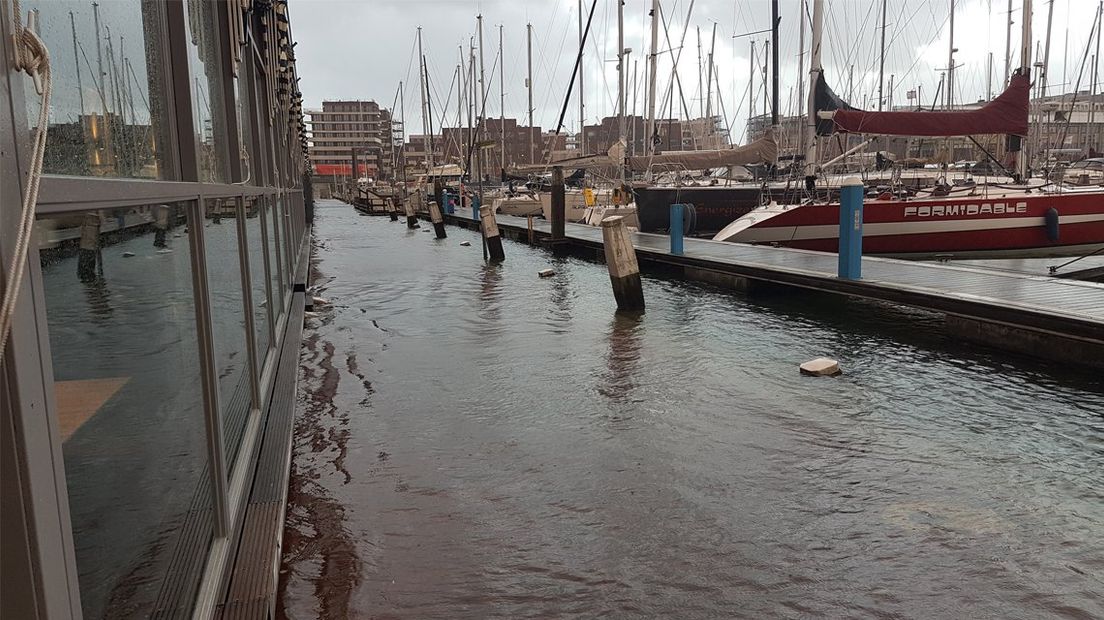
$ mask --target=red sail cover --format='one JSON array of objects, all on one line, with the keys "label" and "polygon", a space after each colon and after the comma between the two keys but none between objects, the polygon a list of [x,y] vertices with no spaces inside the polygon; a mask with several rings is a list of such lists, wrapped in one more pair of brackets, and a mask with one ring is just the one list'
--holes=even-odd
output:
[{"label": "red sail cover", "polygon": [[925,136],[940,137],[991,134],[1007,134],[1027,137],[1028,131],[1030,81],[1027,76],[1018,73],[1013,75],[1008,87],[1001,95],[980,109],[965,111],[950,111],[884,112],[853,110],[836,110],[833,117],[835,128],[842,132],[907,136]]}]

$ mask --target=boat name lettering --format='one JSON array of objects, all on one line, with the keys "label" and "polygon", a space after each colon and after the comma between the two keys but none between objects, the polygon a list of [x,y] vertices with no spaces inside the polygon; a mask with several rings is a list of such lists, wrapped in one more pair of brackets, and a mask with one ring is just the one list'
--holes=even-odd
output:
[{"label": "boat name lettering", "polygon": [[904,217],[918,217],[922,218],[933,217],[942,217],[988,215],[1024,214],[1027,209],[1026,202],[1018,202],[1014,204],[1004,203],[991,203],[911,206],[905,207]]}]

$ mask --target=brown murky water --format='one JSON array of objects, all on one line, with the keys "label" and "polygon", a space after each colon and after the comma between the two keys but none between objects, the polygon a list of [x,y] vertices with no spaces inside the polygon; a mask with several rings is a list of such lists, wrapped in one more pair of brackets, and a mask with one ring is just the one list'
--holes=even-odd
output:
[{"label": "brown murky water", "polygon": [[[747,298],[676,281],[645,278],[648,313],[636,319],[614,315],[605,267],[509,243],[504,265],[484,267],[477,235],[451,227],[445,242],[381,218],[358,217],[349,207],[324,202],[317,211],[315,282],[333,305],[308,322],[301,366],[300,402],[281,578],[280,611],[285,618],[755,617],[1104,618],[1104,384],[1099,376],[974,349],[944,339],[931,316],[805,294]],[[839,358],[847,374],[835,380],[799,377],[796,364],[821,354]],[[538,280],[537,270],[552,265],[557,276]]]}]

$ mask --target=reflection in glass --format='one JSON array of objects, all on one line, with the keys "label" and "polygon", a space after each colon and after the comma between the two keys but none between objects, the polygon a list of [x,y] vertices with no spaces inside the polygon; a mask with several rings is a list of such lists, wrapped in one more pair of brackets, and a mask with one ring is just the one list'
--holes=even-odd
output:
[{"label": "reflection in glass", "polygon": [[205,207],[204,238],[216,370],[218,378],[220,405],[229,474],[240,443],[251,406],[251,397],[248,353],[246,337],[247,326],[244,312],[236,219],[236,198],[207,200]]},{"label": "reflection in glass", "polygon": [[216,18],[216,10],[226,10],[221,3],[204,0],[186,0],[186,21],[194,128],[199,168],[199,181],[204,182],[228,182],[227,149],[226,137],[227,133],[219,51],[219,34]]},{"label": "reflection in glass", "polygon": [[199,373],[186,211],[183,203],[82,212],[39,220],[38,235],[58,413],[83,613],[85,618],[146,617],[156,613],[161,597],[174,588],[197,588],[199,576],[179,573],[180,567],[205,558],[212,531],[204,420]]},{"label": "reflection in glass", "polygon": [[269,345],[270,316],[269,309],[271,305],[267,293],[265,259],[265,246],[262,234],[263,222],[261,210],[265,200],[261,197],[245,197],[246,222],[250,275],[252,286],[252,295],[257,348],[258,372],[263,372],[263,365]]},{"label": "reflection in glass", "polygon": [[269,237],[268,249],[270,254],[271,282],[271,290],[274,297],[272,310],[274,322],[278,322],[278,319],[282,312],[284,295],[282,278],[283,266],[281,247],[281,223],[279,213],[278,198],[273,197],[269,199],[268,221],[269,227],[268,233]]},{"label": "reflection in glass", "polygon": [[[166,99],[162,86],[163,3],[145,0],[119,0],[96,3],[85,0],[23,0],[22,10],[38,12],[39,32],[49,50],[53,82],[44,166],[45,173],[90,176],[161,178],[166,174],[160,145],[166,144]],[[35,124],[41,101],[29,79],[25,88],[28,123]]]}]

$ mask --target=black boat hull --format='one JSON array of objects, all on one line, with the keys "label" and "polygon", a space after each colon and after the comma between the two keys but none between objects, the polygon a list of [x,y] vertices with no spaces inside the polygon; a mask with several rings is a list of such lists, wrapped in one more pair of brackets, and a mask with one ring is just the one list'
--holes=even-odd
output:
[{"label": "black boat hull", "polygon": [[671,204],[693,204],[696,215],[696,226],[687,234],[706,234],[718,232],[734,220],[760,205],[761,189],[755,186],[731,187],[714,186],[710,187],[639,187],[633,188],[641,232],[666,232],[669,227]]}]

